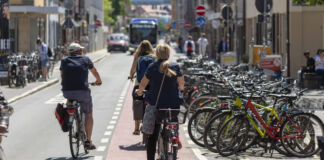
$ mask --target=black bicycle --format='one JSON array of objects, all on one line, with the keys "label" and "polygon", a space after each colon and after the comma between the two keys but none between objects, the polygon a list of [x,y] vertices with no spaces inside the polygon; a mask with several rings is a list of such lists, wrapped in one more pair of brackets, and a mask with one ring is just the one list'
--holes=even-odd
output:
[{"label": "black bicycle", "polygon": [[159,132],[158,141],[158,159],[161,160],[168,160],[172,159],[173,160],[177,160],[177,156],[179,147],[179,141],[180,143],[178,130],[179,128],[179,124],[183,124],[184,123],[187,112],[184,113],[184,117],[181,123],[178,122],[182,120],[179,120],[177,114],[182,114],[180,109],[173,109],[167,108],[169,109],[160,109],[158,110],[160,114],[167,114],[167,118],[163,118],[162,121],[162,126]]}]

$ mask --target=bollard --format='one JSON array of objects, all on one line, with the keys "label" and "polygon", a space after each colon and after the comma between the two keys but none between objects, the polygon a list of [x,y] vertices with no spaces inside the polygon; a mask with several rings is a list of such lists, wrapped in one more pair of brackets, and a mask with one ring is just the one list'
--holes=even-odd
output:
[{"label": "bollard", "polygon": [[318,143],[320,150],[321,148],[320,156],[320,160],[324,160],[324,136],[317,136]]}]

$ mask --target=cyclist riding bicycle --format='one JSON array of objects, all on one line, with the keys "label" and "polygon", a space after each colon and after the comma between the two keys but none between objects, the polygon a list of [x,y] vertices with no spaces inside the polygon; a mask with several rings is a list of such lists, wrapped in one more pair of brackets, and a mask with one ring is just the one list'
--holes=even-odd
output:
[{"label": "cyclist riding bicycle", "polygon": [[[137,91],[137,95],[140,96],[143,94],[143,91],[148,84],[151,85],[147,95],[148,99],[148,102],[150,106],[157,104],[157,109],[164,109],[168,108],[175,109],[179,109],[181,104],[184,102],[180,91],[183,91],[184,87],[184,78],[180,69],[179,65],[175,63],[170,63],[168,60],[170,56],[170,46],[166,44],[162,44],[157,46],[156,51],[157,61],[149,65]],[[156,144],[161,125],[161,121],[165,118],[167,118],[167,114],[162,112],[158,112],[155,123],[153,134],[149,136],[147,144],[147,160],[155,160]],[[174,117],[173,121],[177,121],[177,113],[173,112],[175,114],[171,117]],[[163,79],[164,80],[160,94],[158,101],[157,99]],[[180,147],[181,149],[181,143],[179,140]],[[164,74],[166,74],[164,79]]]},{"label": "cyclist riding bicycle", "polygon": [[76,100],[80,103],[82,111],[85,113],[85,128],[87,136],[87,141],[85,142],[85,146],[88,150],[92,150],[96,149],[95,145],[92,143],[91,138],[93,127],[93,122],[92,109],[93,107],[91,93],[88,82],[88,77],[89,69],[95,78],[96,78],[95,85],[101,85],[102,83],[100,76],[93,64],[93,62],[86,56],[82,55],[82,51],[84,47],[77,43],[71,43],[68,48],[69,56],[61,60],[61,66],[60,66],[62,81],[61,83],[62,87],[63,95],[66,99],[71,100]]}]

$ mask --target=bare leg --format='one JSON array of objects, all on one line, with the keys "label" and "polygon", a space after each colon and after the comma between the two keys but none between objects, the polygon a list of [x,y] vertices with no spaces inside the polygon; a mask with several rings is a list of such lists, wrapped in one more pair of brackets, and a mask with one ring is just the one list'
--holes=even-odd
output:
[{"label": "bare leg", "polygon": [[139,129],[141,121],[139,120],[135,120],[135,131],[139,131]]},{"label": "bare leg", "polygon": [[47,68],[46,67],[42,67],[42,76],[45,81],[47,78]]},{"label": "bare leg", "polygon": [[87,138],[90,142],[91,140],[92,133],[93,127],[93,118],[92,113],[88,113],[90,114],[85,114],[85,128],[87,136]]}]

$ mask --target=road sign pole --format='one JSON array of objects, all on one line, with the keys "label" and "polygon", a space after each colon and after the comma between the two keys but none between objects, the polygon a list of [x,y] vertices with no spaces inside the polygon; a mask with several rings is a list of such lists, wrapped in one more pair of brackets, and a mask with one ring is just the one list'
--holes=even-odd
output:
[{"label": "road sign pole", "polygon": [[263,20],[264,27],[263,42],[263,54],[260,56],[263,57],[266,55],[266,37],[267,31],[266,16],[267,4],[267,0],[264,0],[264,5]]}]

